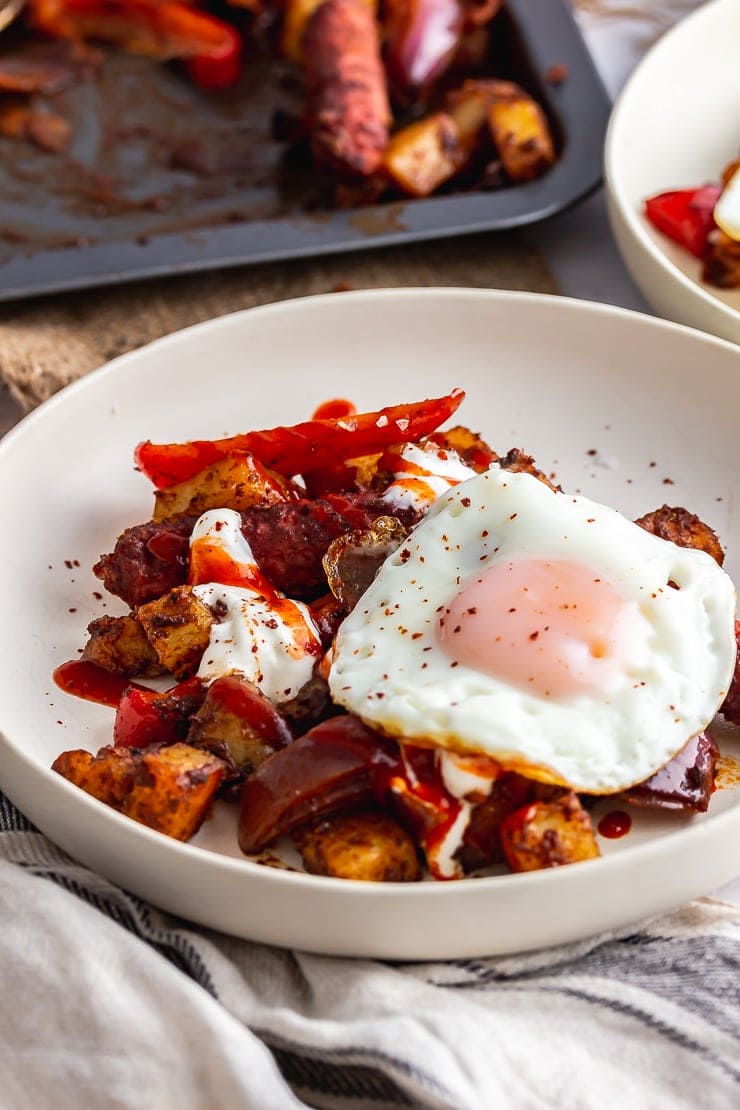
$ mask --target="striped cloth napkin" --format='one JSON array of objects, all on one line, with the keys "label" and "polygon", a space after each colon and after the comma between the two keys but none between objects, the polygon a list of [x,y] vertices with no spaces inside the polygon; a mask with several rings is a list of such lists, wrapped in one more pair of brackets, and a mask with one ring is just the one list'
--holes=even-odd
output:
[{"label": "striped cloth napkin", "polygon": [[319,1107],[329,1110],[375,1110],[405,1106],[475,1110],[556,1107],[626,1110],[725,1110],[740,1106],[740,909],[705,898],[666,916],[580,943],[514,957],[418,964],[336,959],[273,949],[189,926],[115,887],[61,853],[4,799],[0,800],[0,969],[4,1004],[0,1009],[0,1104],[13,1110],[127,1108],[154,1110]]}]

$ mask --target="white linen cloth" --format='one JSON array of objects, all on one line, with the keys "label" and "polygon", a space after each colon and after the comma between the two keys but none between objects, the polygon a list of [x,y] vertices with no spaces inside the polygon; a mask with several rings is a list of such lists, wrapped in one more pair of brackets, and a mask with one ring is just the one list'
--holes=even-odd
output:
[{"label": "white linen cloth", "polygon": [[[335,1110],[413,1106],[472,1110],[567,1107],[571,1110],[660,1110],[664,1108],[722,1110],[740,1106],[740,909],[705,898],[667,916],[587,942],[518,957],[409,965],[336,959],[287,952],[226,937],[169,917],[81,867],[52,845],[0,798],[0,1108],[42,1110],[46,1107],[205,1110],[240,1107],[268,1110],[309,1105]],[[688,0],[631,5],[614,0],[578,0],[580,17],[610,90],[614,92],[637,56],[671,21],[695,5]]]},{"label": "white linen cloth", "polygon": [[189,926],[124,892],[66,857],[5,803],[0,813],[0,857],[0,898],[3,1005],[0,1009],[0,1105],[14,1110],[128,1108],[198,1110],[243,1107],[267,1110],[309,1105],[334,1110],[378,1110],[407,1106],[461,1110],[567,1108],[571,1110],[733,1109],[739,1105],[740,1083],[740,911],[707,898],[637,927],[580,943],[516,957],[417,964],[335,959],[268,948]]}]

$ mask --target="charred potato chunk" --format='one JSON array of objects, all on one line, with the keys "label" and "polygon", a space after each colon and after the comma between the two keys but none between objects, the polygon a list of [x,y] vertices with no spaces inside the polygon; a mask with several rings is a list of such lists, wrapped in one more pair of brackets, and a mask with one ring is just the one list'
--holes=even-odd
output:
[{"label": "charred potato chunk", "polygon": [[248,454],[229,456],[219,460],[190,479],[156,492],[153,522],[160,522],[182,516],[198,516],[207,510],[229,508],[240,512],[256,505],[267,505],[295,499],[296,493],[285,479],[263,467]]},{"label": "charred potato chunk", "polygon": [[568,792],[559,799],[551,801],[536,801],[512,813],[503,820],[500,827],[501,846],[506,860],[513,871],[518,872],[550,868],[598,857],[599,852],[590,818],[574,792]]},{"label": "charred potato chunk", "polygon": [[555,160],[555,150],[547,119],[541,107],[516,84],[500,81],[498,91],[488,109],[488,125],[505,173],[512,182],[527,182],[539,177],[548,170]]},{"label": "charred potato chunk", "polygon": [[467,152],[461,144],[459,130],[454,118],[446,112],[439,112],[412,124],[393,134],[384,155],[384,169],[399,188],[408,195],[416,197],[428,196],[460,170],[467,160]]},{"label": "charred potato chunk", "polygon": [[104,747],[95,756],[85,750],[70,750],[59,755],[52,765],[52,769],[74,784],[104,803],[116,809],[121,809],[132,788],[139,754],[129,748]]},{"label": "charred potato chunk", "polygon": [[162,666],[180,680],[195,673],[210,639],[210,630],[214,620],[210,608],[199,600],[190,587],[181,585],[157,599],[138,608],[136,615]]},{"label": "charred potato chunk", "polygon": [[229,779],[238,779],[250,773],[272,753],[292,741],[292,734],[285,720],[258,688],[240,675],[226,675],[212,684],[201,707],[192,718],[187,740],[190,745],[210,751],[223,759],[229,770]]},{"label": "charred potato chunk", "polygon": [[117,617],[105,616],[93,621],[88,627],[89,639],[82,652],[83,659],[116,674],[127,677],[152,677],[162,674],[164,670],[141,625],[133,614]]},{"label": "charred potato chunk", "polygon": [[497,461],[499,456],[478,434],[463,426],[457,426],[433,434],[430,439],[444,448],[455,451],[464,463],[479,472],[487,470],[493,461]]},{"label": "charred potato chunk", "polygon": [[721,567],[724,560],[724,551],[715,532],[696,515],[681,507],[664,506],[637,519],[635,523],[652,534],[682,547],[700,549],[710,554]]},{"label": "charred potato chunk", "polygon": [[740,242],[732,238],[720,229],[716,228],[709,232],[705,253],[702,280],[720,288],[732,289],[740,287]]},{"label": "charred potato chunk", "polygon": [[418,880],[421,875],[420,863],[414,843],[408,833],[388,815],[379,811],[366,811],[358,813],[332,816],[311,827],[305,827],[293,835],[307,871],[314,874],[364,881],[387,882],[405,882]]},{"label": "charred potato chunk", "polygon": [[499,459],[499,463],[502,468],[514,473],[528,473],[542,482],[555,492],[559,491],[560,487],[556,485],[537,467],[533,458],[517,448],[512,448],[505,456]]},{"label": "charred potato chunk", "polygon": [[179,743],[161,749],[144,753],[136,769],[132,787],[123,803],[122,812],[149,827],[179,840],[186,841],[195,834],[209,811],[215,793],[224,775],[225,764],[210,753]]}]

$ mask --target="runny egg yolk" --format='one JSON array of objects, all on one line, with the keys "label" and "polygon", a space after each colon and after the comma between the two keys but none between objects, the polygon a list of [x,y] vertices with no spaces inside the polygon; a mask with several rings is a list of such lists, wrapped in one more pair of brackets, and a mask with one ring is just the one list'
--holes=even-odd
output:
[{"label": "runny egg yolk", "polygon": [[524,557],[498,561],[464,585],[441,614],[437,628],[438,640],[449,658],[539,696],[557,699],[607,690],[616,676],[628,670],[630,643],[636,623],[640,621],[638,605],[625,599],[612,582],[580,565],[566,560]]}]

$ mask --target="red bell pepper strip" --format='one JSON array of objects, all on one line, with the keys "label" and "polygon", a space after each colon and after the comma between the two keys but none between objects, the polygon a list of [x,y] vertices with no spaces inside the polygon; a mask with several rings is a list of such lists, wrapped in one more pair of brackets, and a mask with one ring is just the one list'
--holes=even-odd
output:
[{"label": "red bell pepper strip", "polygon": [[721,186],[708,185],[696,189],[672,191],[649,198],[645,203],[645,212],[647,217],[656,228],[697,257],[702,258],[706,249],[708,233],[716,226],[713,214],[714,208],[721,193]]},{"label": "red bell pepper strip", "polygon": [[160,490],[189,479],[216,461],[231,454],[249,453],[263,465],[285,476],[294,476],[318,469],[333,467],[345,460],[382,452],[389,445],[416,441],[432,432],[455,412],[465,396],[464,391],[457,389],[445,397],[388,407],[375,412],[321,420],[312,420],[292,426],[251,432],[216,441],[194,441],[182,444],[154,444],[149,441],[140,444],[135,451],[135,464]]},{"label": "red bell pepper strip", "polygon": [[201,705],[207,690],[198,678],[194,677],[184,681],[164,693],[160,693],[134,685],[128,687],[124,692],[117,708],[113,736],[114,746],[144,748],[153,743],[169,744],[184,740],[188,731],[191,717]]},{"label": "red bell pepper strip", "polygon": [[54,36],[76,40],[91,38],[113,43],[130,52],[164,60],[177,58],[184,59],[194,80],[204,88],[222,88],[235,84],[241,72],[241,37],[231,25],[177,0],[32,0],[31,17],[35,28]]}]

